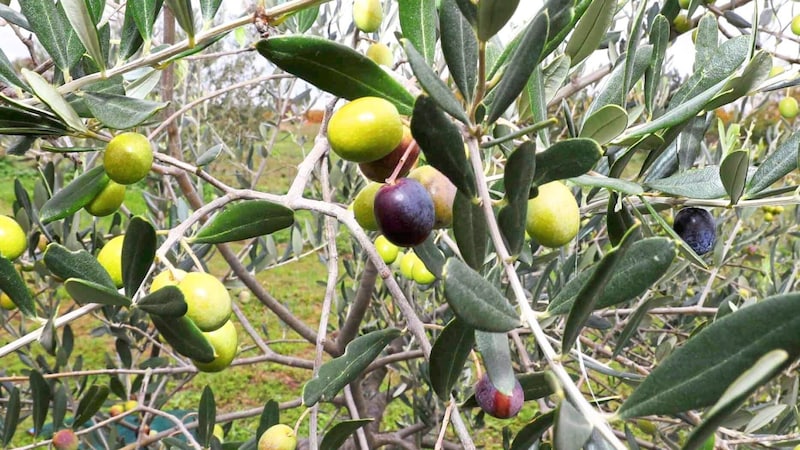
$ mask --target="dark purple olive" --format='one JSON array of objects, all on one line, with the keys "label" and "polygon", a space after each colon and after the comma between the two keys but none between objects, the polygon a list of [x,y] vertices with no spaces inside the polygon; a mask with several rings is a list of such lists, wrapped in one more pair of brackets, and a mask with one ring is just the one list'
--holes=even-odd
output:
[{"label": "dark purple olive", "polygon": [[389,241],[398,246],[409,247],[422,244],[433,229],[435,219],[434,204],[426,189],[417,181],[409,178],[400,178],[393,184],[386,184],[379,189],[374,200],[374,212],[379,229]]},{"label": "dark purple olive", "polygon": [[714,219],[710,212],[702,208],[688,207],[682,209],[676,214],[673,225],[675,231],[698,255],[702,255],[710,251],[714,246],[716,239],[716,228]]},{"label": "dark purple olive", "polygon": [[519,381],[515,379],[515,385],[510,396],[502,393],[493,385],[486,373],[476,385],[475,390],[475,395],[477,402],[482,410],[494,417],[504,419],[510,418],[516,416],[522,407],[524,400],[524,393],[521,385]]}]

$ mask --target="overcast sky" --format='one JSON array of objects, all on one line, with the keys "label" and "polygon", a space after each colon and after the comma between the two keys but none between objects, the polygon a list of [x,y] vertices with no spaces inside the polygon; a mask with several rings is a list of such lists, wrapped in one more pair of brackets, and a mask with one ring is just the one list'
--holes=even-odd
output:
[{"label": "overcast sky", "polygon": [[[685,75],[691,72],[694,55],[694,51],[689,32],[685,33],[672,45],[668,53],[667,69],[672,68]],[[510,23],[501,33],[501,37],[505,42],[515,33],[520,24],[524,24],[541,6],[542,0],[531,0],[521,3]],[[13,60],[27,55],[27,50],[8,26],[1,26],[0,31],[0,45],[8,57]],[[800,2],[787,1],[781,9],[773,14],[768,29],[776,29],[779,23],[782,29],[787,30],[792,17],[800,11]],[[232,16],[238,14],[245,10],[245,5],[251,3],[244,0],[224,0],[222,6],[222,13],[226,16]],[[779,47],[780,52],[793,56],[798,56],[800,48],[796,42],[788,41],[783,41]],[[598,50],[587,64],[591,65],[605,64],[608,60],[608,55]],[[755,1],[745,6],[739,8],[736,12],[748,21],[751,19]],[[763,44],[770,48],[775,48],[776,40],[763,32],[760,37]],[[627,21],[618,21],[613,28],[617,30],[624,31],[627,26]],[[630,2],[623,9],[628,16],[632,15],[632,6]],[[735,34],[739,32],[721,19],[724,27]],[[333,0],[340,1],[346,10],[351,4],[350,0]],[[19,10],[18,0],[12,0],[11,7]],[[702,12],[702,8],[698,8],[697,17]],[[776,63],[786,66],[786,63],[776,61]],[[716,4],[725,3],[720,0]],[[768,2],[764,0],[761,5]]]}]

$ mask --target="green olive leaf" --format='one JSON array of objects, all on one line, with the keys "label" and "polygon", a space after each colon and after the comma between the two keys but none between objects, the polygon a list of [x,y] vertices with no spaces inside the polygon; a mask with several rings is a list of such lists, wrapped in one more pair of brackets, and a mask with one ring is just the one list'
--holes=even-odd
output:
[{"label": "green olive leaf", "polygon": [[27,316],[36,316],[34,300],[26,284],[12,262],[6,258],[0,256],[0,290],[9,296],[14,304],[18,307],[23,314]]},{"label": "green olive leaf", "polygon": [[55,193],[42,207],[40,211],[40,220],[44,224],[65,218],[81,209],[95,198],[105,187],[109,180],[102,166],[97,166],[80,175],[65,187]]},{"label": "green olive leaf", "polygon": [[668,415],[712,405],[719,400],[736,379],[756,364],[759,359],[769,352],[779,349],[785,350],[788,356],[781,368],[794,361],[800,354],[800,335],[796,332],[800,324],[800,294],[792,293],[768,298],[724,316],[704,328],[675,350],[650,373],[621,406],[617,413],[620,418],[626,419],[648,415]]},{"label": "green olive leaf", "polygon": [[204,363],[210,363],[215,359],[214,350],[205,337],[200,329],[195,325],[193,321],[186,316],[176,317],[163,317],[157,314],[150,313],[150,317],[160,334],[173,348],[177,353],[197,361]]},{"label": "green olive leaf", "polygon": [[214,244],[242,240],[270,234],[289,227],[294,223],[294,213],[291,209],[271,202],[260,200],[250,200],[229,205],[200,230],[194,241],[198,243],[205,243]]},{"label": "green olive leaf", "polygon": [[400,336],[402,331],[392,328],[374,331],[355,339],[348,344],[343,355],[327,362],[321,366],[316,377],[305,384],[303,388],[303,405],[311,406],[321,401],[327,401],[333,399],[338,392],[362,373],[366,369],[391,341]]},{"label": "green olive leaf", "polygon": [[[636,241],[620,260],[595,305],[595,309],[609,307],[632,299],[642,294],[656,282],[667,271],[675,257],[675,244],[671,239],[660,237],[652,237]],[[551,301],[547,311],[551,314],[563,314],[569,311],[583,286],[589,281],[596,267],[594,266],[582,271],[565,285]]]},{"label": "green olive leaf", "polygon": [[429,376],[432,388],[439,398],[448,401],[453,387],[458,380],[475,342],[475,336],[474,329],[457,318],[453,318],[443,329],[433,344],[431,351],[429,370]]},{"label": "green olive leaf", "polygon": [[602,149],[598,143],[592,139],[582,138],[574,138],[563,140],[536,154],[535,168],[536,168],[533,184],[539,186],[552,181],[580,176],[591,170],[600,159],[603,153]]},{"label": "green olive leaf", "polygon": [[114,289],[108,287],[91,281],[75,278],[70,278],[65,281],[64,285],[67,291],[70,295],[77,303],[82,305],[95,303],[112,306],[122,306],[129,307],[131,303],[130,299],[121,294]]},{"label": "green olive leaf", "polygon": [[132,298],[149,272],[154,260],[157,246],[156,231],[150,222],[140,216],[134,216],[130,222],[124,236],[122,251],[122,278],[126,294]]},{"label": "green olive leaf", "polygon": [[279,36],[259,41],[255,46],[260,54],[284,70],[303,79],[317,87],[334,95],[351,100],[362,97],[371,96],[381,97],[393,103],[401,114],[410,115],[415,99],[401,84],[374,62],[351,48],[324,38],[302,35],[291,36]]},{"label": "green olive leaf", "polygon": [[100,264],[95,257],[85,250],[71,251],[65,247],[57,243],[49,243],[43,255],[43,260],[48,270],[55,276],[64,280],[71,278],[77,278],[87,280],[107,287],[111,289],[115,289],[114,283],[108,273]]},{"label": "green olive leaf", "polygon": [[445,298],[455,314],[468,325],[478,330],[501,333],[509,331],[520,325],[520,319],[514,308],[498,289],[474,270],[457,258],[451,257],[446,262],[443,273]]},{"label": "green olive leaf", "polygon": [[371,417],[367,419],[359,419],[343,421],[333,426],[324,436],[320,445],[320,450],[335,450],[340,449],[350,435],[351,436],[358,429],[374,421]]}]

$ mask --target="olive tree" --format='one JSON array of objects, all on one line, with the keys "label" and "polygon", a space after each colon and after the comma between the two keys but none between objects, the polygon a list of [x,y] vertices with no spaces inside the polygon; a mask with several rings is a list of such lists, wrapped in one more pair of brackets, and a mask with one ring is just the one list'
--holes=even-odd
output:
[{"label": "olive tree", "polygon": [[[800,134],[794,131],[791,107],[778,116],[776,102],[796,85],[792,71],[773,70],[799,61],[786,50],[793,6],[777,2],[551,0],[533,5],[512,0],[347,2],[296,0],[268,6],[256,1],[245,12],[219,0],[139,0],[120,3],[101,0],[21,0],[19,5],[0,5],[0,15],[28,50],[27,60],[16,64],[0,51],[0,131],[8,165],[35,164],[36,178],[14,181],[10,214],[26,232],[27,250],[15,260],[0,257],[0,289],[17,308],[0,313],[0,441],[5,447],[72,446],[70,428],[85,448],[256,448],[260,435],[295,410],[292,426],[302,448],[716,448],[791,447],[800,441],[797,418],[800,299],[794,289],[797,280],[796,175]],[[433,229],[422,243],[403,251],[418,256],[435,281],[423,285],[405,277],[376,250],[375,237],[348,207],[367,182],[356,164],[332,153],[327,125],[342,105],[367,96],[387,101],[404,117],[423,164],[437,169],[456,187],[450,227]],[[218,354],[188,314],[189,293],[178,287],[150,288],[157,273],[212,272],[231,289],[240,354],[217,378],[268,366],[302,371],[303,386],[288,389],[291,400],[242,409],[242,399],[190,384]],[[95,219],[84,210],[110,183],[102,158],[109,141],[129,130],[145,135],[155,154],[147,178],[130,187],[143,202],[139,212],[128,201],[108,219]],[[529,236],[529,204],[548,195],[544,186],[554,181],[570,188],[557,204],[579,204],[580,224],[564,245]],[[323,283],[324,293],[310,322],[265,279],[276,267],[317,256],[322,267],[303,284]],[[119,286],[96,256],[105,243],[123,234]],[[272,337],[265,322],[276,318],[305,351],[289,351]],[[386,68],[364,55],[375,40],[389,45],[394,61]],[[101,360],[72,350],[93,339]],[[192,405],[178,404],[174,395],[193,389]],[[306,123],[317,109],[323,109],[320,126]],[[288,151],[299,165],[287,169],[281,160]],[[358,128],[335,131],[359,137]]]}]

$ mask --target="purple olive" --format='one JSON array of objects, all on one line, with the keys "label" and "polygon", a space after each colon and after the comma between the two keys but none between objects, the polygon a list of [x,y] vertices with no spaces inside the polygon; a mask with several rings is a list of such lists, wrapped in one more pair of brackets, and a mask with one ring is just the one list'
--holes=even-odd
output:
[{"label": "purple olive", "polygon": [[407,178],[402,178],[391,184],[386,184],[379,189],[374,200],[374,212],[379,229],[388,240],[397,246],[410,247],[422,244],[433,229],[435,218],[434,203],[427,191],[418,181]]},{"label": "purple olive", "polygon": [[510,396],[502,393],[493,385],[486,373],[476,385],[475,390],[475,395],[477,402],[483,411],[494,417],[504,419],[510,418],[516,416],[522,407],[524,400],[524,393],[521,385],[519,381],[515,379],[515,385]]},{"label": "purple olive", "polygon": [[716,239],[715,221],[711,213],[704,209],[692,207],[688,207],[682,209],[676,214],[673,225],[674,230],[698,255],[702,255],[710,251],[714,246]]}]

